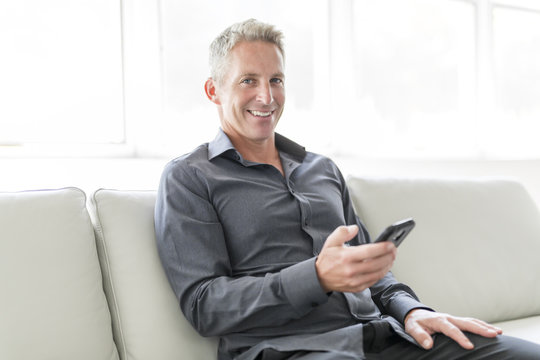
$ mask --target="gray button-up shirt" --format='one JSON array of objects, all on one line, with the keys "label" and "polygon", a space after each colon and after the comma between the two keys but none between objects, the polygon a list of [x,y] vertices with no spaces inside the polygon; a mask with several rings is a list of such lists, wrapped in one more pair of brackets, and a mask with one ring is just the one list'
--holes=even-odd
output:
[{"label": "gray button-up shirt", "polygon": [[397,282],[390,273],[371,288],[358,293],[324,293],[317,278],[315,260],[329,234],[339,225],[358,224],[361,230],[356,238],[349,242],[353,246],[370,242],[369,235],[354,213],[345,182],[336,165],[328,158],[305,151],[302,147],[278,134],[275,139],[285,176],[271,165],[249,162],[238,153],[224,132],[220,131],[214,140],[169,163],[163,173],[157,197],[155,220],[158,249],[165,271],[187,319],[203,336],[221,336],[218,359],[252,359],[263,349],[268,347],[282,351],[301,350],[331,351],[362,357],[362,323],[375,319],[387,319],[400,335],[412,341],[404,332],[401,323],[408,312],[414,308],[424,307],[408,287]]}]

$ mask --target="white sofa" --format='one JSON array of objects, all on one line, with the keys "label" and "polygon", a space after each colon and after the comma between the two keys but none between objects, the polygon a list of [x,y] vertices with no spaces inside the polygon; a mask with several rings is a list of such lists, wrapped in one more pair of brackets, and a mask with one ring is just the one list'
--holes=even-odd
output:
[{"label": "white sofa", "polygon": [[[199,337],[183,317],[161,267],[155,246],[153,223],[154,192],[98,190],[88,197],[78,188],[59,189],[0,194],[0,359],[109,360],[206,360],[216,358],[217,339]],[[350,178],[349,185],[359,214],[373,235],[395,220],[411,216],[417,220],[417,226],[400,248],[394,272],[399,279],[411,285],[423,301],[438,310],[466,316],[475,316],[497,323],[509,334],[540,342],[540,266],[536,260],[540,251],[540,216],[535,204],[521,185],[511,180],[468,180],[384,179]]]}]

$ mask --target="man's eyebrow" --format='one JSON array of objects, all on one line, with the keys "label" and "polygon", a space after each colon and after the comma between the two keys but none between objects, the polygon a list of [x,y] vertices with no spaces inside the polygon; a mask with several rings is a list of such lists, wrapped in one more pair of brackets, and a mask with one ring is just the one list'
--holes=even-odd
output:
[{"label": "man's eyebrow", "polygon": [[[244,77],[259,77],[260,75],[256,73],[244,73],[239,76],[239,78]],[[285,77],[284,73],[280,72],[272,74],[272,77],[279,77],[283,78]]]}]

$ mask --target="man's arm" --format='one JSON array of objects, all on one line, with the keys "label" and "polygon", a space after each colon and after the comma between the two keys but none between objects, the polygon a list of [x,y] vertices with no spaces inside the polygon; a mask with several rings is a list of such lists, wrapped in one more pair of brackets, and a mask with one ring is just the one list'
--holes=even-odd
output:
[{"label": "man's arm", "polygon": [[166,273],[186,317],[201,334],[211,336],[243,331],[253,328],[278,326],[296,318],[300,318],[318,305],[327,301],[328,297],[320,287],[315,270],[315,258],[298,263],[275,273],[271,273],[264,276],[234,276],[229,259],[226,241],[219,217],[213,206],[203,177],[185,163],[177,164],[172,163],[164,171],[157,197],[155,219],[156,234],[158,249]]},{"label": "man's arm", "polygon": [[[396,255],[396,249],[394,245],[387,243],[371,244],[369,233],[356,214],[353,207],[350,194],[344,179],[337,166],[334,165],[336,170],[336,175],[342,185],[342,198],[344,215],[348,224],[357,224],[360,230],[359,235],[356,240],[350,242],[354,245],[362,245],[350,248],[358,248],[357,253],[366,252],[366,248],[371,247],[379,247],[377,255],[383,254],[382,258],[377,259],[380,265],[381,260],[388,260],[388,254],[392,253],[393,258],[391,263],[386,263],[385,267],[381,268],[378,274],[370,279],[371,281],[369,286],[373,300],[382,313],[389,315],[403,323],[406,315],[412,310],[417,308],[430,309],[420,302],[413,290],[406,285],[397,281],[389,270],[392,265]],[[386,253],[383,252],[384,247],[386,247]],[[369,251],[373,254],[373,249]]]},{"label": "man's arm", "polygon": [[[404,284],[398,282],[389,271],[382,279],[370,287],[374,301],[382,312],[391,315],[405,325],[405,329],[424,349],[430,349],[433,345],[433,340],[431,336],[435,333],[442,333],[454,340],[464,348],[473,349],[473,345],[462,331],[474,333],[486,337],[494,337],[502,333],[501,329],[477,319],[458,317],[436,312],[420,303],[413,290]],[[356,219],[358,224],[362,226],[354,213],[347,188],[344,187],[343,195],[344,209],[345,213],[348,218],[348,223],[352,223],[352,218]],[[366,234],[367,239],[370,235]]]}]

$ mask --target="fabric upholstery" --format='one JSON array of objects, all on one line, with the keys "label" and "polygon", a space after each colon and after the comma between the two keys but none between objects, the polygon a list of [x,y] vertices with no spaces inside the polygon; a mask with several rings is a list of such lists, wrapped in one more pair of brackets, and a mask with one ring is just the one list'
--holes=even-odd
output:
[{"label": "fabric upholstery", "polygon": [[[357,211],[374,237],[391,223],[407,217],[413,217],[418,225],[400,247],[393,272],[399,280],[411,286],[423,302],[440,311],[465,316],[471,316],[492,322],[499,322],[540,314],[540,263],[537,258],[540,253],[540,216],[536,205],[522,185],[510,179],[479,179],[475,180],[459,179],[385,179],[352,177],[348,181]],[[536,340],[540,342],[540,331]]]},{"label": "fabric upholstery", "polygon": [[90,211],[95,227],[106,292],[113,318],[114,334],[122,360],[158,360],[179,359],[204,360],[217,358],[217,340],[212,338],[204,338],[198,335],[181,313],[178,302],[166,278],[157,253],[154,232],[154,216],[155,192],[102,190],[98,190],[91,196]]},{"label": "fabric upholstery", "polygon": [[85,193],[73,187],[58,190],[0,193],[0,359],[34,360],[39,359],[70,360],[115,360],[119,357],[112,337],[111,320],[104,293],[92,226],[85,205]]}]

